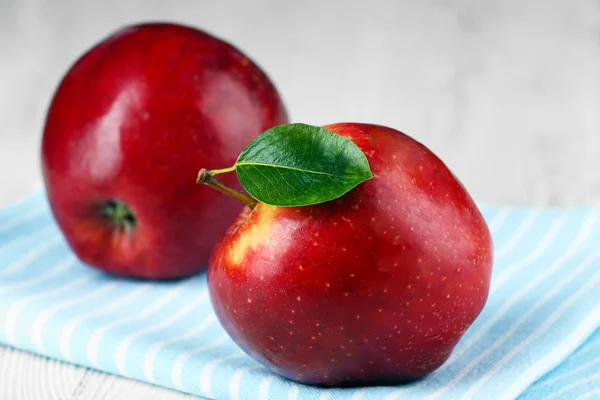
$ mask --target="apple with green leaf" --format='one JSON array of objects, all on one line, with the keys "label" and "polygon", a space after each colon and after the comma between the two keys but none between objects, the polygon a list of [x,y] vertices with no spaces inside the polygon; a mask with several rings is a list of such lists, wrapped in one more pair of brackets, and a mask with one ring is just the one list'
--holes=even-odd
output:
[{"label": "apple with green leaf", "polygon": [[[124,28],[107,37],[82,56],[70,69],[58,87],[48,111],[42,145],[42,164],[45,183],[51,209],[71,248],[87,264],[118,275],[142,278],[173,278],[191,275],[205,268],[212,248],[241,210],[241,205],[233,199],[223,197],[208,188],[196,189],[194,182],[198,161],[210,164],[232,164],[244,146],[266,129],[287,122],[286,111],[273,84],[260,68],[233,46],[200,30],[176,24],[150,23]],[[225,178],[228,185],[238,185],[234,176]]]},{"label": "apple with green leaf", "polygon": [[[300,382],[325,386],[344,386],[399,383],[426,375],[444,363],[463,334],[479,314],[487,299],[492,268],[492,239],[482,215],[465,189],[439,158],[424,146],[401,132],[381,126],[352,123],[340,123],[321,128],[300,124],[282,125],[269,130],[252,142],[241,154],[233,167],[211,171],[201,170],[197,180],[245,202],[247,206],[214,250],[209,264],[208,281],[211,298],[219,320],[236,343],[251,356],[277,373]],[[234,170],[250,195],[225,187],[213,175]]]}]

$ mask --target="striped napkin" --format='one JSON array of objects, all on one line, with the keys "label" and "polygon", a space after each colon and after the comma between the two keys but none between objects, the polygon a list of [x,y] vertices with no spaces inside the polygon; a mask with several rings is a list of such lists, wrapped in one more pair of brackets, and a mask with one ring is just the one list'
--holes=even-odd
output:
[{"label": "striped napkin", "polygon": [[593,335],[600,322],[600,206],[561,210],[483,208],[495,240],[495,266],[490,296],[485,309],[457,346],[448,362],[425,379],[404,386],[349,389],[324,389],[300,385],[271,374],[236,347],[218,323],[210,305],[205,274],[177,282],[153,283],[117,279],[82,265],[68,249],[50,215],[44,193],[40,191],[13,206],[0,210],[0,343],[81,365],[209,398],[224,399],[428,399],[567,399],[600,397],[600,333]]}]

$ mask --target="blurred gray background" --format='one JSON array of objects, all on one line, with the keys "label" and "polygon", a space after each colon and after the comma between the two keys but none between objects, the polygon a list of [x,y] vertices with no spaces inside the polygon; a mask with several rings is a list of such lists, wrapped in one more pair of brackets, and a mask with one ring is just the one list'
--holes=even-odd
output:
[{"label": "blurred gray background", "polygon": [[[100,1],[0,0],[0,206],[29,192],[40,181],[39,144],[46,110],[56,85],[73,61],[92,45],[125,24],[154,20],[178,22],[202,28],[234,44],[262,66],[282,93],[293,120],[314,124],[353,121],[377,123],[400,129],[427,145],[449,165],[478,202],[496,205],[565,206],[600,202],[600,0],[529,0],[479,1],[475,0],[375,1],[201,1]],[[70,399],[75,398],[184,398],[178,394],[59,363],[0,347],[0,398]]]},{"label": "blurred gray background", "polygon": [[169,20],[193,25],[207,30],[239,47],[267,71],[284,97],[293,120],[316,124],[349,121],[371,122],[388,125],[412,135],[435,151],[451,168],[478,201],[492,204],[543,205],[571,205],[600,200],[600,0],[424,1],[116,1],[34,1],[0,0],[0,197],[14,199],[26,192],[39,178],[39,142],[46,110],[54,88],[73,61],[94,43],[125,24],[151,20]]}]

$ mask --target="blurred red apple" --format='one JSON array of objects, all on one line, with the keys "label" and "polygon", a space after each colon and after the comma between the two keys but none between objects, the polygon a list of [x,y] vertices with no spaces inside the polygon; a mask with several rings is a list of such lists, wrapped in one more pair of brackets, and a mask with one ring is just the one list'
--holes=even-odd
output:
[{"label": "blurred red apple", "polygon": [[[43,173],[51,209],[71,248],[85,263],[114,274],[142,278],[174,278],[192,275],[205,267],[212,248],[241,210],[240,204],[206,187],[199,187],[194,184],[198,165],[229,165],[234,163],[238,154],[252,139],[270,127],[287,122],[286,112],[277,91],[266,75],[247,57],[229,44],[197,29],[174,24],[152,23],[125,28],[108,37],[85,54],[71,67],[56,91],[47,115],[42,146]],[[226,183],[236,186],[235,176],[230,176]]]},{"label": "blurred red apple", "polygon": [[380,126],[347,123],[327,126],[328,130],[351,139],[366,155],[374,177],[334,201],[303,207],[274,207],[259,202],[253,210],[247,207],[217,246],[209,262],[208,280],[211,298],[220,321],[231,336],[247,353],[281,375],[300,382],[328,386],[343,386],[402,382],[420,377],[436,369],[445,362],[456,344],[481,311],[487,299],[492,268],[492,242],[488,228],[480,212],[464,188],[443,163],[424,146],[398,131]]}]

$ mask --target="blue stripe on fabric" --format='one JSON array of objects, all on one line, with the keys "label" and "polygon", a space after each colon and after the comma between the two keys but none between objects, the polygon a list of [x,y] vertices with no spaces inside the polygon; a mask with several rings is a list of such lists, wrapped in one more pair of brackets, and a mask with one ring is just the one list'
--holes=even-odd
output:
[{"label": "blue stripe on fabric", "polygon": [[32,193],[19,201],[15,202],[0,209],[0,226],[5,225],[6,222],[13,219],[18,218],[22,215],[42,205],[46,205],[47,204],[44,191],[39,188]]},{"label": "blue stripe on fabric", "polygon": [[523,394],[519,396],[520,399],[535,398],[543,399],[553,396],[556,398],[577,398],[600,388],[600,376],[595,376],[600,370],[600,330],[597,330],[595,334],[582,346],[565,360],[562,364],[529,387]]}]

